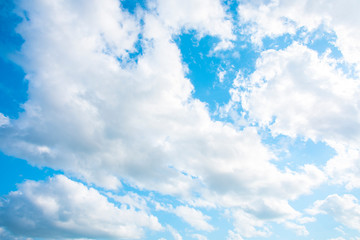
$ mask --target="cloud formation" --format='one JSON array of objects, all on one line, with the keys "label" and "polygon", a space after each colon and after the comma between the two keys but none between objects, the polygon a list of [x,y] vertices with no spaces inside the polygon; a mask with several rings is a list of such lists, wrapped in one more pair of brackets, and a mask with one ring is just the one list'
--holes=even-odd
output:
[{"label": "cloud formation", "polygon": [[[172,29],[152,12],[143,14],[142,38],[143,52],[135,62],[124,62],[128,52],[133,52],[139,32],[139,19],[120,8],[117,1],[109,1],[103,5],[90,1],[84,9],[72,2],[62,5],[40,1],[30,5],[24,1],[20,6],[26,11],[29,19],[20,24],[18,31],[26,40],[21,52],[31,61],[22,63],[29,81],[29,100],[24,104],[25,111],[19,118],[11,120],[11,126],[2,130],[1,148],[8,154],[26,159],[34,164],[63,170],[86,181],[102,187],[116,189],[124,181],[140,188],[158,191],[162,193],[190,197],[194,191],[222,205],[248,205],[253,199],[272,195],[287,199],[293,199],[321,183],[324,179],[321,172],[313,166],[305,166],[303,172],[279,171],[270,161],[274,156],[262,143],[254,128],[249,128],[239,131],[228,124],[211,120],[206,105],[191,96],[193,86],[185,76],[185,70],[182,64],[180,51],[171,38]],[[212,15],[204,15],[221,24],[227,23],[221,14],[214,20]],[[94,24],[85,17],[97,15],[103,20]],[[224,199],[240,198],[245,192],[250,197],[241,201]],[[209,25],[210,29],[206,34],[222,35],[211,30],[214,25]],[[300,189],[296,187],[299,181],[304,183]],[[185,23],[174,22],[180,26]]]},{"label": "cloud formation", "polygon": [[[333,3],[332,7],[322,8],[320,3],[305,1],[271,1],[241,2],[237,8],[240,22],[235,23],[229,14],[229,5],[217,0],[175,1],[147,1],[144,8],[138,7],[133,15],[128,12],[121,1],[50,1],[38,0],[30,2],[18,1],[17,12],[23,19],[16,30],[25,40],[17,60],[26,73],[29,97],[17,119],[10,119],[0,113],[0,149],[8,155],[25,159],[32,165],[62,170],[66,175],[80,179],[84,184],[59,175],[45,182],[27,181],[7,196],[1,207],[0,215],[10,219],[0,223],[6,230],[18,235],[33,237],[106,238],[141,238],[144,229],[161,230],[163,226],[151,214],[145,198],[133,192],[120,197],[115,192],[124,185],[177,199],[182,204],[165,210],[178,216],[196,230],[211,232],[217,230],[210,222],[211,217],[201,212],[202,208],[209,207],[225,212],[232,221],[233,229],[228,231],[228,239],[238,239],[271,236],[270,223],[277,223],[304,236],[310,234],[303,224],[314,220],[305,218],[290,202],[310,193],[330,178],[333,183],[345,184],[347,189],[359,187],[359,111],[359,81],[355,74],[347,73],[341,67],[359,64],[357,42],[350,49],[348,39],[358,39],[357,20],[348,17]],[[230,91],[231,99],[221,110],[224,115],[232,111],[238,118],[232,123],[215,120],[205,103],[193,97],[194,87],[187,75],[188,69],[174,37],[192,31],[198,40],[210,36],[218,40],[208,54],[233,48],[238,37],[250,36],[254,51],[261,51],[253,71],[246,76],[240,69]],[[270,131],[273,137],[281,135],[324,143],[336,150],[337,155],[322,166],[304,163],[294,170],[276,163],[278,157],[265,142],[261,134],[265,129]],[[334,60],[328,50],[321,54],[307,46],[311,33],[324,26],[327,32],[333,32],[338,37],[331,45],[338,48],[343,57]],[[285,35],[293,36],[304,33],[298,40],[280,49],[261,50],[262,40],[267,37],[274,38]],[[333,201],[350,203],[356,211],[356,203],[347,196],[316,202],[313,211],[330,213],[327,204]],[[177,239],[183,239],[180,233],[168,224],[167,230]],[[220,83],[226,73],[231,73],[228,69],[217,68]],[[349,225],[338,213],[331,214],[339,221]],[[102,188],[108,191],[106,197],[94,188]],[[193,238],[206,239],[203,235],[193,234]],[[347,0],[345,5],[349,6],[353,3]]]},{"label": "cloud formation", "polygon": [[358,203],[358,199],[354,196],[350,194],[346,194],[340,197],[338,194],[328,195],[325,200],[318,200],[314,203],[312,208],[308,209],[308,212],[314,215],[323,214],[328,214],[332,216],[338,222],[348,227],[356,230],[360,233],[360,204]]},{"label": "cloud formation", "polygon": [[124,205],[118,207],[108,201],[108,199],[93,188],[89,188],[62,175],[58,175],[44,182],[27,181],[19,186],[17,191],[10,193],[5,199],[1,201],[0,214],[0,224],[10,231],[17,235],[29,237],[52,238],[91,238],[112,239],[116,238],[137,239],[142,238],[144,233],[143,228],[159,231],[162,227],[156,217],[144,211],[138,211],[131,209]]}]

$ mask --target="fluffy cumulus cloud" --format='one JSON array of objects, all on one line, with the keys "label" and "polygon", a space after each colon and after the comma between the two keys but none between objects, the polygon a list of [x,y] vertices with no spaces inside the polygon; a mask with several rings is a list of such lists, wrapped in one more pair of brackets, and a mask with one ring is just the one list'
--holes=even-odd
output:
[{"label": "fluffy cumulus cloud", "polygon": [[332,216],[337,221],[345,226],[356,230],[360,233],[360,205],[357,198],[353,195],[347,194],[341,196],[334,194],[329,196],[323,200],[319,200],[314,203],[312,208],[308,209],[308,212],[315,215],[320,214],[328,214]]},{"label": "fluffy cumulus cloud", "polygon": [[325,169],[327,173],[331,178],[333,183],[340,184],[344,184],[347,190],[349,190],[360,187],[360,180],[359,176],[360,172],[359,166],[360,152],[358,146],[348,146],[338,145],[337,149],[337,155],[333,158],[328,161],[326,165]]},{"label": "fluffy cumulus cloud", "polygon": [[245,84],[249,84],[246,93],[238,93],[243,97],[242,106],[249,111],[249,117],[264,126],[269,126],[274,135],[283,134],[293,137],[300,136],[316,141],[339,142],[350,144],[358,142],[360,135],[358,131],[360,124],[358,99],[360,87],[357,79],[349,78],[331,63],[330,59],[325,56],[319,56],[317,52],[299,44],[295,43],[283,50],[278,51],[270,50],[263,52],[256,65],[256,70]]},{"label": "fluffy cumulus cloud", "polygon": [[[193,192],[197,192],[223,205],[247,205],[259,198],[269,195],[286,199],[298,197],[323,181],[322,173],[313,166],[305,166],[301,173],[278,170],[270,161],[274,156],[262,143],[254,127],[239,131],[227,124],[211,120],[205,104],[191,97],[193,87],[185,75],[179,50],[171,38],[172,31],[159,15],[150,11],[143,14],[142,38],[143,52],[134,62],[127,58],[127,52],[136,52],[134,45],[139,39],[139,19],[121,9],[117,1],[108,1],[100,6],[96,1],[88,1],[85,8],[79,8],[76,3],[65,3],[38,1],[33,4],[20,2],[19,8],[26,12],[26,19],[20,24],[18,31],[26,40],[22,48],[24,59],[19,61],[25,69],[29,83],[29,100],[24,104],[25,112],[17,119],[12,119],[9,127],[1,129],[1,148],[8,154],[26,159],[34,164],[59,169],[105,188],[118,188],[123,180],[135,186],[164,193],[189,197]],[[232,195],[240,199],[239,193],[248,193],[249,197],[241,201],[226,200]],[[212,15],[203,15],[223,24],[222,14],[213,19]],[[97,16],[103,20],[90,25],[92,16]],[[205,33],[219,35],[216,31],[212,32],[213,23]],[[304,183],[301,188],[297,187],[299,181]],[[181,20],[177,25],[182,26]]]},{"label": "fluffy cumulus cloud", "polygon": [[10,193],[1,203],[0,212],[0,222],[6,229],[19,235],[30,237],[53,238],[91,238],[112,239],[116,238],[137,239],[143,236],[143,228],[148,228],[154,230],[161,230],[162,228],[156,217],[150,215],[146,212],[127,208],[126,205],[117,207],[95,189],[87,187],[80,183],[73,181],[62,175],[58,175],[44,182],[27,181],[19,186],[18,190]]},{"label": "fluffy cumulus cloud", "polygon": [[313,31],[320,26],[324,26],[328,32],[334,32],[337,36],[335,44],[339,47],[346,60],[352,63],[360,63],[359,55],[360,47],[357,40],[360,36],[359,26],[360,22],[360,18],[355,9],[359,6],[359,2],[355,0],[347,0],[339,2],[335,0],[325,1],[316,1],[308,0],[304,1],[298,0],[294,1],[290,0],[272,0],[268,1],[263,0],[254,2],[241,2],[238,9],[241,23],[246,24],[245,32],[252,35],[252,40],[256,43],[260,45],[263,38],[267,36],[272,37],[277,37],[286,34],[295,34],[299,29],[304,28],[308,31]]},{"label": "fluffy cumulus cloud", "polygon": [[226,15],[225,10],[220,1],[214,0],[187,0],[183,1],[177,0],[174,1],[158,0],[157,12],[159,13],[160,18],[164,21],[167,26],[176,31],[180,31],[182,27],[187,30],[196,30],[200,35],[209,35],[218,36],[225,40],[232,40],[236,37],[233,33],[230,17]]},{"label": "fluffy cumulus cloud", "polygon": [[360,125],[359,104],[360,88],[358,79],[350,77],[339,68],[336,61],[330,58],[325,54],[320,56],[317,52],[295,42],[284,50],[269,50],[262,53],[256,64],[256,71],[248,78],[238,78],[232,90],[232,99],[228,106],[235,106],[240,102],[242,108],[246,110],[250,120],[270,129],[273,135],[286,135],[294,138],[299,137],[315,141],[323,141],[336,150],[337,155],[327,163],[326,171],[335,183],[345,183],[349,189],[358,187],[358,175],[359,171],[357,167],[359,157],[359,143],[360,135],[358,130]]},{"label": "fluffy cumulus cloud", "polygon": [[[276,0],[272,1],[241,2],[238,8],[241,23],[245,24],[244,33],[249,35],[254,43],[260,46],[265,37],[274,38],[288,34],[294,37],[300,33],[301,43],[294,43],[282,50],[269,50],[262,52],[256,64],[256,70],[249,78],[244,79],[240,73],[234,84],[234,88],[230,91],[232,98],[230,102],[222,108],[222,112],[233,115],[239,123],[244,119],[232,111],[239,104],[248,111],[248,117],[263,126],[269,127],[273,135],[283,134],[292,137],[300,137],[317,141],[323,141],[336,150],[337,155],[326,164],[325,170],[334,183],[345,184],[348,189],[359,187],[359,141],[360,135],[358,130],[360,125],[359,104],[359,93],[360,89],[358,76],[359,60],[358,56],[359,46],[357,40],[360,34],[358,25],[360,20],[359,15],[352,12],[359,3],[355,1],[297,1]],[[342,55],[340,59],[333,59],[329,48],[322,56],[316,51],[305,46],[315,40],[309,36],[318,29],[335,35],[335,39],[327,44],[336,46]],[[349,73],[346,68],[355,69]]]},{"label": "fluffy cumulus cloud", "polygon": [[[233,229],[228,232],[228,240],[272,235],[269,222],[281,224],[301,235],[309,234],[305,227],[296,223],[312,222],[291,206],[290,202],[310,193],[330,176],[335,183],[347,184],[348,189],[358,187],[359,169],[353,168],[358,160],[359,124],[359,84],[357,79],[344,73],[339,67],[339,61],[331,59],[327,54],[321,55],[299,43],[294,43],[282,50],[268,50],[261,53],[252,74],[245,76],[239,73],[230,92],[232,97],[223,112],[242,110],[241,123],[232,124],[213,120],[206,104],[193,96],[194,87],[186,76],[187,72],[180,49],[173,39],[175,35],[194,30],[198,39],[208,35],[220,39],[210,52],[232,48],[236,39],[233,24],[223,2],[215,0],[177,1],[147,1],[144,9],[140,7],[131,15],[119,1],[39,1],[18,1],[17,12],[23,19],[16,30],[25,40],[16,61],[24,69],[29,86],[28,99],[17,119],[9,119],[0,113],[0,148],[5,154],[25,159],[33,165],[61,170],[66,174],[82,180],[82,184],[59,175],[46,182],[25,181],[18,190],[10,193],[2,203],[0,212],[1,226],[14,234],[32,237],[141,238],[144,229],[159,230],[163,227],[150,212],[146,198],[134,192],[121,196],[109,191],[120,189],[124,184],[138,190],[152,191],[157,194],[174,197],[182,203],[167,208],[162,202],[157,205],[159,209],[177,215],[197,231],[211,232],[217,230],[211,223],[212,218],[201,212],[201,208],[210,207],[224,210],[233,222]],[[274,37],[287,33],[294,34],[302,25],[312,30],[324,23],[338,34],[344,34],[336,14],[326,9],[328,15],[320,13],[314,5],[308,12],[309,2],[271,1],[267,4],[258,1],[239,4],[238,11],[244,34],[251,34],[253,42],[259,43],[264,36]],[[258,133],[263,128],[269,128],[273,136],[284,135],[325,142],[336,150],[337,154],[323,169],[311,164],[305,164],[297,169],[279,168],[273,161],[277,158]],[[345,45],[339,36],[336,44],[348,62],[357,63],[346,51]],[[180,233],[168,224],[167,229],[175,239],[183,239]],[[105,195],[83,185],[90,184],[104,189]],[[228,69],[219,68],[220,81]],[[193,238],[206,239],[206,236],[192,233]],[[338,167],[343,158],[346,164]]]}]

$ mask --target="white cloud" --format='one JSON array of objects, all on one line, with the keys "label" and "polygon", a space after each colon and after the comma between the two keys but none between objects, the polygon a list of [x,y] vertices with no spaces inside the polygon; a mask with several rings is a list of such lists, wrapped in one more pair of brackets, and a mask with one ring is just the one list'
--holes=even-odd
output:
[{"label": "white cloud", "polygon": [[184,239],[182,237],[177,230],[172,227],[173,226],[167,225],[167,228],[171,234],[173,236],[174,240],[180,240]]},{"label": "white cloud", "polygon": [[[121,179],[141,189],[145,188],[167,194],[189,197],[193,191],[201,192],[211,199],[217,198],[218,203],[223,204],[230,195],[235,193],[235,199],[248,192],[249,197],[272,195],[285,199],[294,198],[309,191],[323,181],[322,173],[313,167],[306,167],[302,173],[289,171],[281,172],[269,161],[275,156],[262,144],[255,128],[247,128],[239,132],[230,125],[211,120],[205,104],[191,97],[192,85],[185,77],[179,49],[171,40],[171,32],[155,14],[149,13],[144,14],[143,39],[143,55],[138,57],[138,63],[120,64],[112,54],[112,48],[117,53],[131,51],[136,40],[137,30],[128,34],[126,29],[137,29],[137,19],[120,10],[112,12],[94,27],[86,26],[86,21],[71,21],[78,18],[106,14],[107,8],[117,8],[118,2],[110,1],[103,5],[89,1],[89,7],[80,10],[75,5],[68,3],[64,5],[39,1],[29,5],[25,0],[22,4],[31,20],[23,22],[18,30],[26,40],[22,52],[30,61],[22,62],[23,66],[28,73],[30,98],[24,105],[26,111],[8,129],[0,144],[5,153],[29,160],[33,164],[60,169],[103,187],[114,188],[121,186]],[[111,34],[112,30],[119,31],[127,45]],[[108,41],[118,44],[113,48]],[[221,196],[230,193],[227,198]]]},{"label": "white cloud", "polygon": [[[273,135],[283,134],[294,138],[299,137],[315,141],[323,141],[336,150],[337,155],[327,163],[326,171],[335,183],[345,183],[349,189],[359,186],[357,177],[359,172],[357,167],[360,135],[358,130],[360,126],[359,114],[360,88],[358,80],[348,77],[338,69],[326,55],[322,56],[302,45],[295,43],[281,51],[270,50],[263,52],[257,62],[255,71],[248,79],[244,79],[238,84],[234,84],[233,94],[239,99],[243,108],[248,111],[248,117],[262,126],[269,127]],[[229,104],[233,108],[237,106],[235,97]],[[248,87],[246,91],[238,90],[244,86]]]},{"label": "white cloud", "polygon": [[304,224],[312,222],[315,222],[316,220],[316,218],[314,217],[302,217],[296,220],[301,224]]},{"label": "white cloud", "polygon": [[0,238],[3,240],[33,240],[33,238],[21,237],[15,236],[9,232],[4,229],[5,228],[0,227]]},{"label": "white cloud", "polygon": [[82,184],[71,180],[62,175],[58,175],[44,182],[27,181],[19,186],[17,191],[10,193],[2,203],[0,210],[0,224],[13,233],[17,235],[24,235],[29,237],[60,238],[77,238],[81,237],[92,238],[141,238],[143,235],[143,228],[148,228],[154,230],[161,230],[162,226],[158,222],[157,218],[143,211],[138,211],[124,207],[117,207],[108,201],[106,197],[102,195],[96,190],[92,188],[88,188]]},{"label": "white cloud", "polygon": [[211,219],[209,216],[203,214],[201,211],[191,207],[187,206],[178,206],[174,208],[171,204],[169,204],[165,205],[155,201],[154,203],[155,205],[155,209],[158,211],[165,211],[171,213],[173,213],[182,219],[194,228],[198,230],[209,231],[213,231],[214,227],[207,222]]},{"label": "white cloud", "polygon": [[314,202],[313,207],[307,210],[311,214],[315,215],[320,214],[327,214],[331,216],[338,222],[342,224],[347,227],[354,229],[360,232],[360,203],[359,205],[358,200],[355,196],[348,194],[341,196],[336,194],[332,194],[334,195],[329,195],[326,199],[322,200],[318,200]]},{"label": "white cloud", "polygon": [[[266,4],[262,1],[257,1],[255,2],[248,2],[239,4],[238,10],[240,18],[240,24],[248,24],[248,26],[244,28],[243,32],[246,34],[249,34],[252,42],[258,45],[262,46],[262,39],[266,36],[275,37],[287,33],[295,33],[296,27],[292,22],[281,18],[284,14],[278,6],[281,1],[270,1]],[[294,8],[297,8],[298,3],[294,1]],[[292,11],[288,14],[291,15]]]},{"label": "white cloud", "polygon": [[9,124],[10,122],[9,118],[5,116],[1,113],[0,114],[0,127],[3,126],[5,126]]},{"label": "white cloud", "polygon": [[301,225],[291,222],[285,222],[284,224],[286,228],[287,228],[291,229],[295,231],[296,235],[301,236],[305,236],[309,235],[309,233],[305,226]]},{"label": "white cloud", "polygon": [[[26,71],[29,82],[29,99],[24,105],[25,110],[11,125],[0,129],[0,148],[7,154],[28,160],[31,164],[64,170],[68,174],[107,189],[118,189],[122,181],[139,189],[152,190],[177,197],[189,203],[209,203],[206,205],[238,208],[252,221],[246,221],[246,229],[238,228],[244,236],[269,234],[267,231],[254,230],[254,226],[263,226],[264,220],[294,219],[298,214],[287,202],[309,192],[326,180],[324,174],[314,165],[304,165],[299,171],[279,170],[271,161],[276,157],[263,143],[255,127],[247,127],[240,131],[228,124],[211,120],[206,104],[192,97],[193,87],[189,79],[185,78],[185,68],[182,63],[180,51],[171,38],[175,28],[196,29],[199,34],[211,34],[226,39],[232,39],[231,25],[224,14],[219,1],[196,1],[200,8],[185,8],[189,2],[159,1],[158,9],[139,14],[144,24],[140,26],[140,19],[120,9],[118,1],[86,1],[85,8],[69,1],[51,2],[37,0],[32,2],[20,1],[20,11],[25,10],[29,19],[20,24],[18,30],[25,40],[21,53],[25,57],[18,61]],[[117,201],[130,205],[135,209],[147,209],[142,200],[117,196]],[[127,52],[133,52],[140,32],[143,36],[141,41],[142,53],[135,60],[128,59]],[[206,217],[195,211],[200,220],[192,224],[203,229],[211,229],[206,223]],[[170,4],[177,4],[168,9],[161,10]],[[201,14],[196,16],[198,10]]]},{"label": "white cloud", "polygon": [[233,40],[235,37],[232,29],[233,27],[231,22],[225,12],[224,8],[219,0],[178,0],[172,1],[162,0],[158,0],[157,12],[159,12],[159,16],[165,23],[165,24],[179,33],[183,27],[187,30],[195,29],[200,36],[209,35],[217,36],[224,40],[218,48],[222,49],[232,47],[228,41],[229,40]]},{"label": "white cloud", "polygon": [[149,211],[149,207],[147,206],[147,202],[146,198],[139,195],[135,193],[131,192],[127,192],[126,195],[118,196],[120,195],[115,195],[109,192],[105,194],[110,198],[123,205],[125,205],[126,204],[129,208],[142,210],[147,211]]},{"label": "white cloud", "polygon": [[192,237],[198,240],[207,240],[208,238],[206,236],[199,234],[192,234]]},{"label": "white cloud", "polygon": [[346,145],[342,145],[338,143],[339,144],[333,144],[338,154],[328,161],[325,167],[326,172],[330,176],[333,183],[340,184],[345,184],[345,187],[349,190],[355,188],[360,188],[360,170],[358,166],[359,165],[360,153],[359,146]]},{"label": "white cloud", "polygon": [[260,237],[258,236],[265,237],[270,236],[271,232],[270,231],[263,220],[258,219],[252,215],[249,214],[241,210],[236,210],[232,212],[232,213],[234,220],[234,230],[229,232],[228,238],[229,240],[242,239],[242,237],[248,238],[255,237]]},{"label": "white cloud", "polygon": [[223,83],[224,82],[224,78],[226,74],[226,70],[224,70],[218,69],[218,71],[217,75],[220,83]]},{"label": "white cloud", "polygon": [[240,235],[239,233],[235,233],[234,231],[229,230],[228,233],[227,240],[243,240],[243,239]]},{"label": "white cloud", "polygon": [[342,226],[337,226],[339,227],[335,227],[335,230],[343,234],[343,235],[347,235],[346,234]]},{"label": "white cloud", "polygon": [[353,0],[338,1],[334,0],[327,1],[295,0],[273,0],[269,1],[261,0],[261,1],[241,3],[238,10],[242,24],[248,24],[246,30],[248,34],[251,34],[252,41],[260,45],[262,40],[265,36],[276,37],[288,33],[295,34],[297,30],[304,28],[309,32],[318,29],[322,24],[327,32],[334,32],[337,37],[335,44],[340,50],[347,62],[359,64],[360,62],[359,54],[360,50],[360,45],[358,40],[360,36],[359,26],[360,24],[360,18],[355,9],[359,7],[359,1]]},{"label": "white cloud", "polygon": [[341,71],[330,65],[326,58],[319,57],[316,52],[296,43],[283,50],[277,51],[271,50],[263,52],[261,58],[257,60],[256,70],[250,77],[250,91],[243,96],[243,107],[249,111],[250,118],[255,120],[262,125],[268,125],[274,135],[282,134],[294,137],[299,136],[312,139],[314,141],[322,140],[327,142],[334,141],[357,141],[359,135],[357,130],[360,125],[358,118],[359,110],[357,104],[359,93],[359,84],[357,80],[347,77]]},{"label": "white cloud", "polygon": [[210,218],[211,217],[205,215],[200,211],[190,207],[186,206],[177,206],[173,211],[174,213],[188,223],[193,227],[198,230],[210,231],[214,230],[214,227],[207,222]]}]

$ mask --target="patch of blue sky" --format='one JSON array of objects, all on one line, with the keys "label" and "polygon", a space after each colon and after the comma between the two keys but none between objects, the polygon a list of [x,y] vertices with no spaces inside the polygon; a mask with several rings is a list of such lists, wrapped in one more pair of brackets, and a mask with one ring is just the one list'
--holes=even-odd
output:
[{"label": "patch of blue sky", "polygon": [[147,9],[147,7],[146,0],[135,0],[137,1],[131,0],[121,0],[121,6],[125,9],[132,14],[135,14],[136,10],[136,9],[140,8]]},{"label": "patch of blue sky", "polygon": [[15,29],[17,25],[21,22],[21,18],[14,13],[15,4],[10,0],[0,1],[0,57],[6,59],[14,52],[20,50],[21,45],[24,41],[20,35],[16,33]]},{"label": "patch of blue sky", "polygon": [[33,166],[29,164],[24,160],[13,157],[8,156],[1,152],[0,153],[0,184],[0,195],[4,195],[9,193],[11,191],[17,191],[17,185],[27,180],[33,180],[37,181],[42,180],[46,180],[49,176],[53,176],[57,174],[62,174],[62,171],[57,171],[47,167],[41,168]]},{"label": "patch of blue sky", "polygon": [[[239,21],[239,14],[237,10],[239,3],[239,1],[237,0],[222,0],[222,3],[227,14],[229,16],[233,19],[230,20],[235,21]],[[233,24],[236,25],[238,24]]]},{"label": "patch of blue sky", "polygon": [[[273,162],[278,168],[284,170],[287,168],[294,171],[298,171],[306,164],[313,164],[317,166],[321,169],[325,166],[326,162],[336,155],[336,151],[323,142],[314,142],[311,140],[305,140],[299,137],[295,139],[281,135],[275,137],[263,135],[263,142],[269,146],[277,155],[278,159]],[[307,237],[301,236],[295,237],[293,230],[284,230],[284,227],[273,224],[274,230],[279,238],[276,239],[286,239],[291,236],[291,239],[328,239],[337,235],[336,231],[329,231],[338,225],[331,216],[320,216],[320,215],[315,218],[321,218],[317,222],[305,224],[311,234]],[[297,200],[290,201],[290,205],[300,212],[304,212],[306,209],[310,208],[315,201],[321,199],[325,199],[328,195],[336,193],[340,195],[348,193],[350,192],[342,187],[342,185],[335,185],[327,182],[314,189],[312,193],[307,194],[300,196]]]},{"label": "patch of blue sky", "polygon": [[355,64],[348,63],[343,61],[339,61],[341,62],[338,62],[336,67],[342,71],[346,76],[350,78],[359,79],[359,70],[357,69]]},{"label": "patch of blue sky", "polygon": [[272,38],[267,36],[263,38],[262,42],[263,46],[262,45],[262,50],[266,50],[273,49],[279,51],[277,50],[282,50],[286,48],[292,44],[294,40],[292,35],[287,33],[287,34],[282,35],[275,38]]},{"label": "patch of blue sky", "polygon": [[263,43],[262,50],[267,50],[272,49],[277,50],[282,50],[286,48],[295,42],[302,44],[313,50],[317,51],[320,56],[330,49],[329,57],[336,59],[343,57],[341,53],[335,44],[336,40],[336,33],[327,31],[325,27],[321,25],[321,26],[314,30],[309,32],[306,28],[302,27],[297,30],[295,34],[286,33],[277,37],[273,37],[267,36],[263,38],[262,43]]},{"label": "patch of blue sky", "polygon": [[[26,102],[28,98],[27,91],[28,87],[28,83],[24,80],[25,74],[21,67],[14,62],[14,54],[19,51],[24,40],[16,33],[15,29],[21,20],[18,16],[13,13],[14,5],[13,1],[2,1],[0,4],[0,86],[0,112],[9,118],[14,119],[18,117],[19,113],[23,111],[22,104]],[[0,195],[16,190],[16,184],[23,182],[27,179],[40,180],[44,180],[47,176],[52,175],[56,172],[49,168],[42,168],[42,169],[30,165],[24,160],[8,156],[1,152],[0,153],[0,182],[7,184],[0,184]]]},{"label": "patch of blue sky", "polygon": [[338,59],[342,57],[342,55],[338,48],[336,47],[335,43],[337,38],[335,33],[327,31],[325,27],[321,25],[320,27],[319,27],[315,30],[311,32],[306,32],[303,28],[299,30],[297,34],[295,36],[294,40],[302,43],[306,45],[307,47],[316,51],[321,55],[325,53],[328,50],[332,51],[331,52],[330,57],[332,57],[336,59]]},{"label": "patch of blue sky", "polygon": [[225,213],[224,209],[220,208],[215,208],[211,209],[201,209],[202,213],[211,217],[211,220],[208,222],[214,227],[214,231],[209,232],[208,234],[203,235],[207,235],[209,239],[222,239],[227,235],[228,231],[229,230],[233,229],[233,221],[227,213]]},{"label": "patch of blue sky", "polygon": [[143,53],[143,49],[142,45],[143,47],[142,41],[143,43],[143,38],[142,34],[139,34],[138,36],[138,40],[136,42],[134,46],[135,50],[131,52],[128,52],[129,56],[129,59],[133,61],[135,60],[136,64],[138,59]]},{"label": "patch of blue sky", "polygon": [[259,130],[259,134],[260,134],[262,138],[262,142],[270,148],[275,154],[277,158],[272,161],[278,168],[283,169],[287,168],[296,171],[300,168],[306,164],[313,164],[319,167],[325,166],[326,162],[336,155],[336,151],[324,142],[320,141],[315,142],[310,139],[305,139],[301,137],[292,138],[288,136],[282,135],[273,136],[268,128],[267,129]]},{"label": "patch of blue sky", "polygon": [[209,54],[210,52],[219,41],[217,38],[208,36],[199,39],[195,31],[191,31],[182,34],[174,39],[181,51],[183,63],[188,67],[187,77],[191,80],[194,87],[193,96],[198,99],[208,104],[210,111],[214,111],[216,108],[216,103],[224,103],[228,101],[229,97],[228,89],[220,87],[220,85],[215,83],[218,81],[218,70],[221,63],[221,59],[215,56]]},{"label": "patch of blue sky", "polygon": [[[270,239],[276,239],[287,240],[285,239],[297,240],[310,239],[308,240],[320,239],[324,240],[333,238],[339,236],[338,232],[334,229],[339,225],[330,218],[326,216],[317,216],[319,222],[321,220],[320,224],[313,222],[304,224],[304,225],[309,233],[309,235],[298,235],[295,229],[286,228],[284,224],[275,224],[277,223],[272,224],[271,230],[273,233]],[[303,225],[292,221],[290,222],[301,225]]]},{"label": "patch of blue sky", "polygon": [[14,53],[20,50],[23,40],[21,36],[15,32],[15,27],[19,24],[21,20],[17,15],[13,13],[14,4],[10,1],[4,1],[0,3],[0,77],[0,112],[10,118],[17,118],[19,112],[23,111],[21,106],[28,98],[27,94],[28,84],[24,79],[25,75],[21,67],[18,66],[14,61]]},{"label": "patch of blue sky", "polygon": [[[298,211],[303,213],[305,217],[315,217],[316,221],[307,223],[305,224],[310,234],[308,238],[298,238],[301,239],[328,239],[343,235],[336,229],[342,226],[342,224],[336,221],[333,216],[326,214],[320,214],[313,216],[309,214],[306,214],[306,210],[312,207],[314,202],[318,200],[322,200],[326,199],[329,195],[333,194],[337,194],[342,197],[345,194],[351,194],[355,196],[359,196],[359,189],[354,189],[350,191],[345,189],[342,185],[334,184],[327,182],[318,187],[319,188],[314,189],[312,193],[306,194],[301,196],[297,199],[289,202],[291,206]],[[342,228],[344,232],[347,237],[352,237],[357,236],[358,232],[344,226]],[[277,231],[275,232],[279,233],[282,231]]]},{"label": "patch of blue sky", "polygon": [[[127,68],[133,64],[137,64],[139,59],[143,54],[143,45],[144,43],[143,36],[142,34],[138,34],[138,38],[134,45],[134,48],[130,50],[126,50],[126,54],[125,54],[121,56],[117,56],[116,59],[119,63],[121,67],[126,68]],[[106,54],[112,55],[112,51],[110,47],[107,47],[104,52]]]},{"label": "patch of blue sky", "polygon": [[349,77],[358,78],[358,75],[356,70],[354,64],[349,63],[344,61],[343,56],[340,50],[336,45],[337,38],[336,33],[332,31],[328,31],[326,27],[321,24],[318,28],[311,32],[309,32],[304,28],[300,28],[297,32],[293,37],[293,41],[299,42],[300,43],[315,51],[321,56],[328,53],[327,57],[332,58],[337,61],[336,67]]},{"label": "patch of blue sky", "polygon": [[[311,239],[328,239],[335,238],[339,236],[340,236],[344,237],[342,233],[335,229],[340,228],[341,224],[337,222],[336,222],[332,216],[322,214],[318,214],[320,215],[315,216],[317,221],[306,224],[306,226],[310,234]],[[347,237],[351,237],[357,236],[355,232],[352,230],[347,228],[343,230],[346,232]]]},{"label": "patch of blue sky", "polygon": [[318,166],[324,166],[328,160],[335,156],[336,154],[335,150],[323,142],[313,142],[311,139],[305,140],[299,137],[295,139],[292,139],[286,136],[280,136],[268,139],[263,142],[271,146],[276,146],[275,152],[279,153],[277,162],[278,164],[285,163],[287,167],[294,170],[299,168],[305,164],[314,164]]},{"label": "patch of blue sky", "polygon": [[[220,51],[214,53],[213,50],[216,45],[220,40],[216,37],[207,36],[199,39],[195,31],[190,31],[177,36],[174,40],[181,51],[183,62],[188,68],[187,76],[191,81],[194,87],[193,97],[194,97],[208,104],[209,109],[211,113],[215,112],[219,106],[227,103],[230,99],[229,89],[230,89],[239,70],[246,74],[249,74],[255,70],[255,63],[259,53],[250,48],[246,41],[236,41],[233,49]],[[223,72],[222,80],[219,77],[219,72]]]},{"label": "patch of blue sky", "polygon": [[19,113],[23,111],[22,104],[25,103],[28,98],[27,91],[28,87],[28,83],[24,80],[25,74],[21,68],[13,62],[4,60],[5,59],[0,58],[0,74],[1,78],[0,85],[0,112],[6,116],[12,119],[18,118]]}]

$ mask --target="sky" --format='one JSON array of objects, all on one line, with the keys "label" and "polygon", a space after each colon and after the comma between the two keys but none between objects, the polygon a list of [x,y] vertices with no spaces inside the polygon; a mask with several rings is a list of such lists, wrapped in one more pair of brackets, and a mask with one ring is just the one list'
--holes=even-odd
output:
[{"label": "sky", "polygon": [[0,239],[11,240],[74,239],[216,240],[273,239],[360,240],[360,58],[360,2],[356,0],[252,0],[53,0],[2,0],[0,7]]}]

